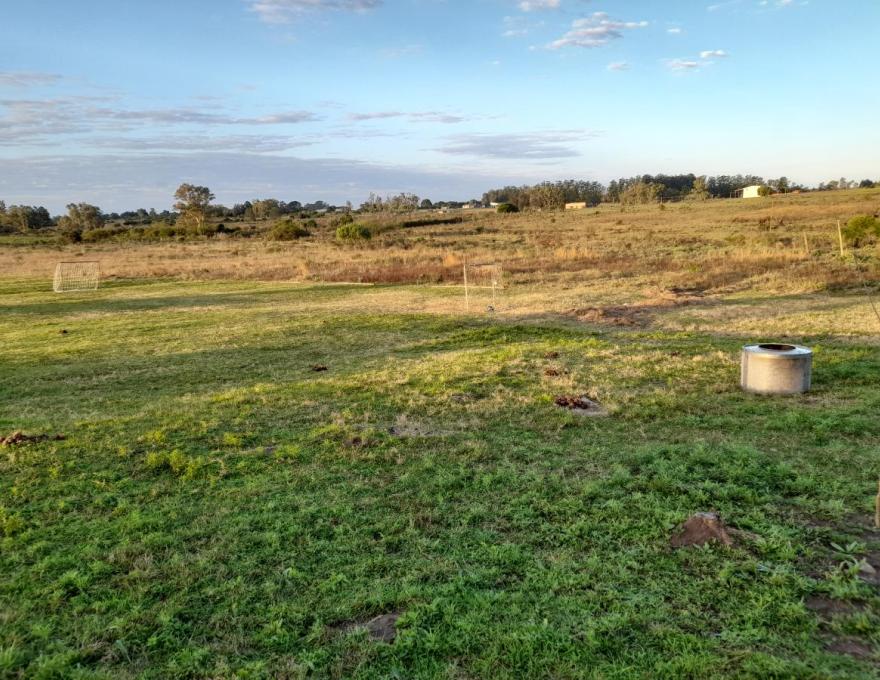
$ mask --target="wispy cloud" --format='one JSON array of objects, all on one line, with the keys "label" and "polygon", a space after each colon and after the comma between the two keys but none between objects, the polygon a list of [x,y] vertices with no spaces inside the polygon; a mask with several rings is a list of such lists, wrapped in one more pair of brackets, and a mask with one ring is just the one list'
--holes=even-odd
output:
[{"label": "wispy cloud", "polygon": [[483,134],[461,135],[450,138],[449,143],[437,150],[447,154],[462,155],[493,159],[545,160],[577,157],[582,154],[570,145],[596,137],[597,133],[585,130],[567,130],[564,131],[541,132],[522,134]]},{"label": "wispy cloud", "polygon": [[290,22],[294,17],[308,12],[326,10],[363,11],[382,6],[383,0],[246,0],[250,10],[256,13],[262,21],[272,24],[281,24]]},{"label": "wispy cloud", "polygon": [[115,97],[87,97],[81,96],[46,99],[0,99],[0,146],[21,146],[29,144],[45,144],[60,137],[90,133],[107,133],[122,134],[146,129],[167,130],[184,127],[245,126],[273,126],[296,125],[320,120],[319,116],[310,111],[283,111],[260,116],[238,116],[195,107],[185,107],[154,109],[138,109],[119,107]]},{"label": "wispy cloud", "polygon": [[375,112],[369,112],[353,113],[348,116],[349,120],[358,122],[363,121],[389,119],[402,118],[406,118],[413,122],[428,122],[450,124],[465,122],[468,119],[463,116],[441,112],[432,111],[418,112],[388,111],[379,111]]},{"label": "wispy cloud", "polygon": [[667,29],[667,33],[670,34],[675,35],[679,35],[683,33],[683,29],[679,27],[672,27]]},{"label": "wispy cloud", "polygon": [[542,10],[557,9],[560,7],[560,0],[521,0],[518,5],[519,9],[525,12],[529,12]]},{"label": "wispy cloud", "polygon": [[716,50],[707,50],[700,52],[700,59],[722,58],[726,58],[730,55],[724,50],[718,49]]},{"label": "wispy cloud", "polygon": [[700,69],[703,64],[699,61],[677,58],[675,59],[669,59],[665,61],[666,67],[673,71],[691,71]]},{"label": "wispy cloud", "polygon": [[16,87],[21,88],[40,86],[52,85],[62,80],[62,76],[56,74],[37,72],[0,72],[0,86]]},{"label": "wispy cloud", "polygon": [[547,46],[550,49],[558,49],[568,47],[594,48],[603,46],[614,40],[622,38],[624,31],[645,27],[649,25],[647,21],[622,21],[611,19],[607,13],[597,12],[589,17],[575,20],[567,33]]},{"label": "wispy cloud", "polygon": [[629,70],[630,66],[627,62],[623,61],[619,61],[617,62],[612,62],[608,64],[607,69],[610,71],[617,71],[617,72]]}]

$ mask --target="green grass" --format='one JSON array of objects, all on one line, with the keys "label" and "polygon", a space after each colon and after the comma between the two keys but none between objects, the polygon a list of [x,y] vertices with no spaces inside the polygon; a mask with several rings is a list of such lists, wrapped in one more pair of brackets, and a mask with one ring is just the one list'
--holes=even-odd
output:
[{"label": "green grass", "polygon": [[[876,348],[827,337],[803,339],[816,347],[815,391],[802,397],[769,400],[738,391],[738,347],[751,338],[590,327],[565,320],[520,321],[396,314],[371,303],[372,288],[251,284],[116,283],[92,295],[52,296],[41,283],[0,280],[0,432],[63,433],[68,439],[0,450],[0,677],[293,678],[876,678],[876,660],[833,653],[827,644],[844,638],[880,644],[880,598],[829,545],[846,544],[857,560],[875,548],[867,531],[880,461],[880,359]],[[741,531],[734,548],[669,549],[669,536],[690,513],[715,509]],[[402,612],[394,644],[376,642],[345,624],[389,612]],[[552,404],[561,393],[591,394],[611,411],[606,418],[580,418]],[[855,605],[852,611],[821,620],[803,602],[816,593]]]}]

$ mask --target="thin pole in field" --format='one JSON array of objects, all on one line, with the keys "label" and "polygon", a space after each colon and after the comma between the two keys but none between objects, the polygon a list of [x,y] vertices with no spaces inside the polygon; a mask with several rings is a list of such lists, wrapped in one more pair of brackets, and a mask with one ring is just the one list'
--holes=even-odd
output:
[{"label": "thin pole in field", "polygon": [[469,301],[468,288],[467,265],[466,255],[464,258],[463,268],[464,284],[465,293],[466,311],[469,311]]},{"label": "thin pole in field", "polygon": [[839,219],[837,222],[837,228],[839,240],[839,244],[841,257],[845,257],[845,251],[841,225]]}]

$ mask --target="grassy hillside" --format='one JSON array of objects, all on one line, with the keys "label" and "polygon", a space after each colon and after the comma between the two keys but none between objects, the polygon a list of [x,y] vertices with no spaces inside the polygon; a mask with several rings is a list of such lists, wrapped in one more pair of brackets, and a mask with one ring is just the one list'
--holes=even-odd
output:
[{"label": "grassy hillside", "polygon": [[[61,434],[66,438],[0,448],[0,677],[425,678],[876,678],[880,607],[876,579],[863,564],[880,568],[878,535],[868,528],[880,464],[880,356],[865,295],[818,293],[808,261],[785,245],[757,271],[698,292],[670,289],[706,276],[705,266],[724,245],[739,206],[706,227],[682,221],[674,238],[653,225],[684,207],[663,211],[555,217],[558,232],[526,215],[508,229],[488,215],[483,233],[427,236],[406,231],[420,257],[434,257],[468,243],[527,264],[551,253],[556,270],[517,269],[500,314],[465,315],[457,288],[298,285],[276,282],[112,282],[93,294],[52,295],[44,278],[0,280],[0,433]],[[807,396],[775,399],[745,395],[737,387],[739,345],[773,334],[808,343],[816,349],[815,390]],[[99,246],[110,273],[159,273],[192,275],[214,257],[235,268],[264,252],[288,268],[299,243],[277,253],[233,241],[188,245],[177,258],[169,246]],[[693,512],[717,510],[733,529],[734,547],[674,549],[668,544],[675,528]],[[591,248],[596,240],[641,262],[667,257],[663,266],[615,270],[583,254],[566,259],[553,248]],[[5,269],[17,273],[58,256],[25,246],[0,250]],[[580,416],[553,403],[565,395],[588,395],[606,411],[599,417]],[[376,641],[362,623],[398,614],[394,642]],[[387,267],[387,252],[369,249],[337,253],[366,266]],[[759,208],[737,230],[758,236],[762,211],[809,212],[817,206]],[[825,233],[829,216],[823,212],[810,233]],[[789,290],[784,284],[792,271],[805,273]]]}]

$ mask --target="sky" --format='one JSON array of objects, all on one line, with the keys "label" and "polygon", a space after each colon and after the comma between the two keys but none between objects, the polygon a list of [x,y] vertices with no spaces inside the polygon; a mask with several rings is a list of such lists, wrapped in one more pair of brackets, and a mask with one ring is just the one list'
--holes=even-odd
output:
[{"label": "sky", "polygon": [[880,99],[874,55],[880,22],[878,0],[162,0],[139,2],[120,0],[0,0],[0,201],[47,206],[56,215],[70,202],[88,201],[108,211],[171,205],[174,190],[182,181],[209,186],[224,205],[257,198],[358,204],[372,192],[384,195],[406,191],[436,200],[467,200],[497,186],[570,178],[602,181],[643,173],[754,174],[812,184],[842,177],[880,179]]}]

